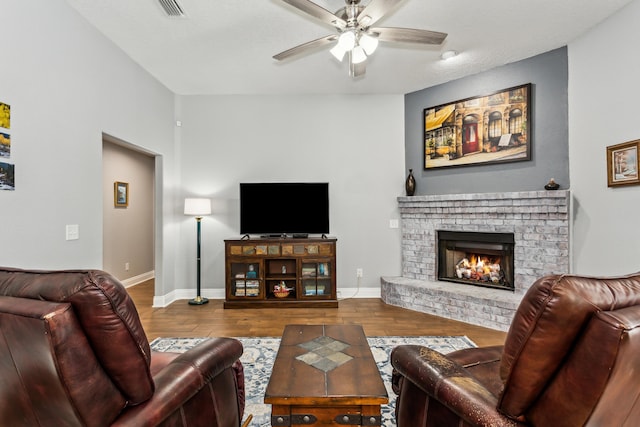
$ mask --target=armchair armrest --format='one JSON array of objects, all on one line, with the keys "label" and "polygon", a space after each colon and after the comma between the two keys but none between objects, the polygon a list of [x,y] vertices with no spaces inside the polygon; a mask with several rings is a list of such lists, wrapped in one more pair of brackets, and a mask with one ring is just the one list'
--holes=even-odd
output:
[{"label": "armchair armrest", "polygon": [[[444,355],[429,348],[415,345],[402,345],[395,348],[391,354],[392,367],[403,377],[402,381],[409,381],[429,396],[437,401],[458,417],[471,425],[491,427],[521,426],[521,424],[497,412],[498,397],[493,394],[463,367]],[[402,397],[411,399],[410,395]]]},{"label": "armchair armrest", "polygon": [[227,412],[227,416],[232,417],[234,412],[238,412],[237,416],[241,421],[244,409],[244,383],[241,365],[239,359],[243,351],[242,345],[239,341],[229,338],[213,338],[200,344],[175,358],[154,376],[155,392],[151,399],[139,405],[127,408],[112,425],[138,427],[159,425],[167,418],[173,414],[201,390],[207,386],[226,370],[231,371],[227,375],[233,375],[232,383],[236,385],[232,393],[219,393],[236,402],[237,408],[226,407],[217,409]]}]

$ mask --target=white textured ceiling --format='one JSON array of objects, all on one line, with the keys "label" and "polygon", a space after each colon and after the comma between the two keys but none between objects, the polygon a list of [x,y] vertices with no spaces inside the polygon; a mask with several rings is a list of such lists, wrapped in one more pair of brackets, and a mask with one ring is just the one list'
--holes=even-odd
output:
[{"label": "white textured ceiling", "polygon": [[[187,18],[168,18],[156,0],[66,0],[69,4],[152,75],[177,94],[303,94],[319,93],[348,94],[385,93],[402,94],[428,87],[539,54],[566,45],[632,0],[406,0],[375,25],[425,29],[449,33],[443,45],[426,47],[384,42],[368,60],[366,76],[354,79],[348,76],[347,64],[338,62],[325,48],[281,62],[271,59],[273,55],[289,48],[335,32],[334,28],[302,13],[280,0],[178,0],[187,14]],[[344,0],[314,0],[317,4],[333,12],[344,6]],[[459,50],[460,55],[448,61],[439,60],[444,50]],[[362,0],[364,6],[370,1]]]}]

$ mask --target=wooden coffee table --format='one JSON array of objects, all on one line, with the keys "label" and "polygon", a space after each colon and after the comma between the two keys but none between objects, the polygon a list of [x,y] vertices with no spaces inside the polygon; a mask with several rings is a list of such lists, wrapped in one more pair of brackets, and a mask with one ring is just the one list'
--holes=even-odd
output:
[{"label": "wooden coffee table", "polygon": [[263,401],[272,405],[272,426],[301,426],[324,425],[377,426],[381,425],[380,405],[388,402],[388,396],[362,327],[358,325],[286,325]]}]

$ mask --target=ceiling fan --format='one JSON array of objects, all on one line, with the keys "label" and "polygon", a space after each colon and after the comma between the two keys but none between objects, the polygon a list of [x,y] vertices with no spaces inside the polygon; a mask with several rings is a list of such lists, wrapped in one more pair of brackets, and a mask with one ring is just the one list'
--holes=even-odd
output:
[{"label": "ceiling fan", "polygon": [[329,51],[341,62],[347,55],[349,63],[349,76],[357,77],[365,74],[366,68],[365,61],[376,49],[379,41],[388,42],[397,42],[436,45],[441,44],[448,35],[444,33],[417,29],[389,27],[371,27],[382,18],[395,6],[403,0],[372,0],[365,6],[360,5],[360,0],[345,0],[346,6],[333,13],[309,0],[281,0],[294,7],[336,28],[338,34],[332,34],[294,47],[277,54],[272,57],[280,61],[316,48],[336,42],[334,47]]}]

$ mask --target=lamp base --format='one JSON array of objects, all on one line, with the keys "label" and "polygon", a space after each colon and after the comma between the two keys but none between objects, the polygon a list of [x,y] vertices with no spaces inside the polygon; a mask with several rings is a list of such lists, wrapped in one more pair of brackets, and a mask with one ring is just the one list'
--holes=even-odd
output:
[{"label": "lamp base", "polygon": [[208,299],[200,296],[197,296],[197,297],[188,301],[188,304],[191,305],[202,305],[208,303],[209,301]]}]

